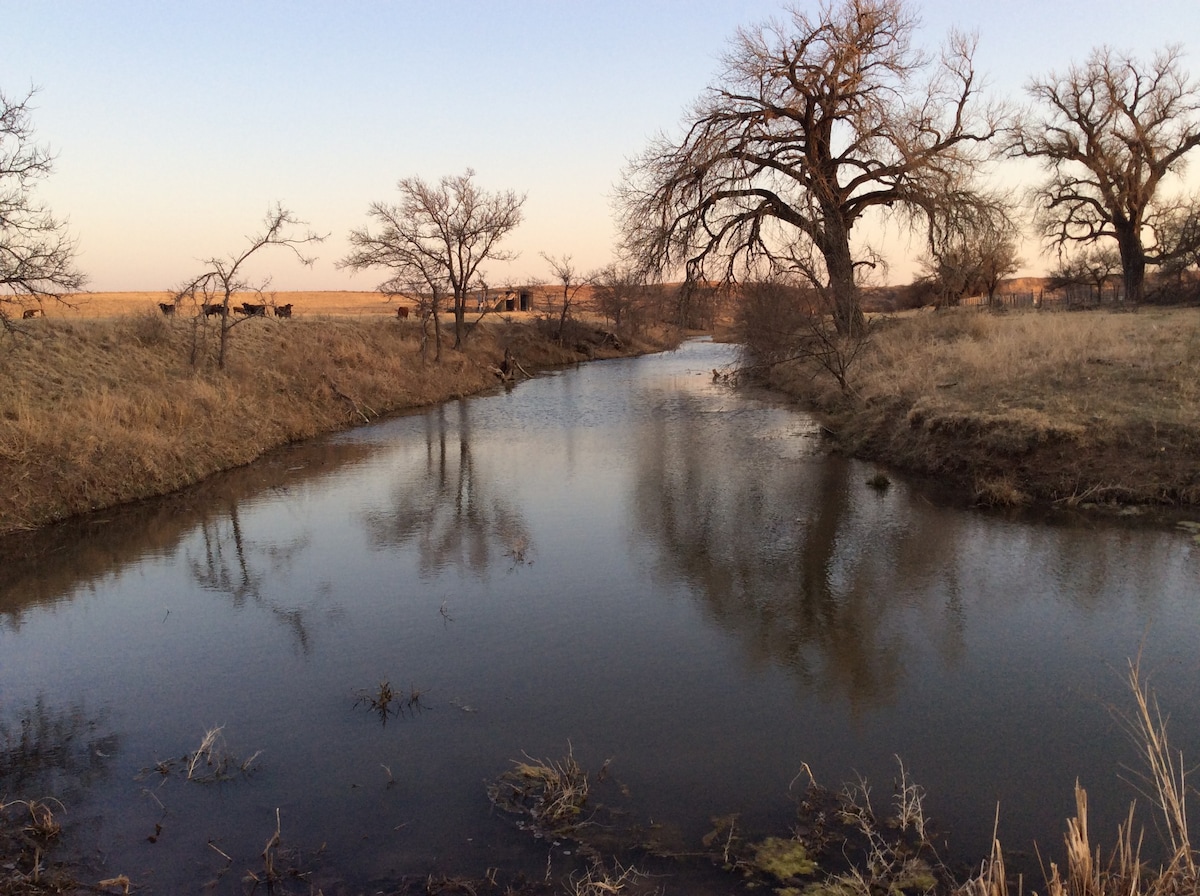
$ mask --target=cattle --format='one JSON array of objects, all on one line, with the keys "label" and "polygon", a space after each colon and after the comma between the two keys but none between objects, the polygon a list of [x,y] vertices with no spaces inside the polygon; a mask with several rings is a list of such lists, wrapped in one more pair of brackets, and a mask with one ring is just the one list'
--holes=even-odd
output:
[{"label": "cattle", "polygon": [[244,303],[234,310],[238,313],[248,317],[253,316],[266,316],[267,304],[260,304]]},{"label": "cattle", "polygon": [[216,316],[226,317],[228,312],[223,303],[216,303],[214,304],[202,304],[201,309],[202,313],[207,317]]},{"label": "cattle", "polygon": [[293,303],[286,304],[275,307],[274,312],[277,318],[292,318]]},{"label": "cattle", "polygon": [[410,314],[410,308],[403,306],[399,306],[396,310],[396,315],[398,319],[407,319]]},{"label": "cattle", "polygon": [[168,316],[174,315],[177,307],[172,303],[161,302],[157,304],[163,315]]},{"label": "cattle", "polygon": [[31,309],[25,309],[22,313],[22,319],[26,320],[35,318],[41,315],[42,313],[41,309],[33,308]]}]

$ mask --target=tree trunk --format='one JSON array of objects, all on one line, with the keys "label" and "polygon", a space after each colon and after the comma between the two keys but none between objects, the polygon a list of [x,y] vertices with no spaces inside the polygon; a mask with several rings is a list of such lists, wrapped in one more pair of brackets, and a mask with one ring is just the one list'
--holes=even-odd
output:
[{"label": "tree trunk", "polygon": [[1114,222],[1122,267],[1122,278],[1126,301],[1132,304],[1139,304],[1144,296],[1144,284],[1146,264],[1145,254],[1141,239],[1140,229],[1137,225],[1126,222]]},{"label": "tree trunk", "polygon": [[466,302],[466,295],[456,293],[453,300],[454,304],[455,334],[454,350],[460,350],[464,347],[467,337],[465,316]]},{"label": "tree trunk", "polygon": [[832,311],[837,332],[843,336],[860,336],[865,330],[865,319],[861,310],[858,290],[854,277],[854,265],[849,243],[849,229],[832,223],[832,218],[826,218],[831,223],[827,230],[827,238],[818,247],[823,255],[829,280],[829,287],[833,305]]}]

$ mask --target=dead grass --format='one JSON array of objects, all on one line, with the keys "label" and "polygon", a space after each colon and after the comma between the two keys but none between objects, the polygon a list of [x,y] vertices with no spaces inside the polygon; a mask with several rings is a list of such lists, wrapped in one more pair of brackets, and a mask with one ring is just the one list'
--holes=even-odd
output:
[{"label": "dead grass", "polygon": [[[1129,665],[1128,683],[1133,697],[1134,711],[1124,719],[1129,735],[1141,753],[1144,767],[1134,772],[1135,783],[1154,808],[1158,830],[1168,853],[1166,861],[1154,867],[1142,860],[1143,833],[1136,819],[1136,805],[1131,805],[1126,821],[1119,826],[1112,846],[1107,855],[1101,845],[1093,843],[1088,824],[1087,793],[1077,782],[1075,786],[1076,814],[1069,821],[1064,839],[1065,867],[1050,862],[1046,882],[1046,896],[1171,896],[1200,893],[1200,856],[1190,842],[1186,796],[1193,792],[1181,756],[1170,747],[1164,718],[1136,660]],[[990,858],[982,864],[979,875],[958,890],[964,896],[1008,896],[1017,889],[1006,879],[1001,844],[996,840]]]},{"label": "dead grass", "polygon": [[[525,371],[576,362],[588,355],[552,344],[529,325],[507,315],[490,317],[473,333],[466,353],[444,349],[442,363],[421,363],[418,321],[368,316],[315,317],[297,308],[295,319],[246,319],[233,327],[227,369],[215,368],[217,323],[182,314],[166,318],[155,308],[109,317],[51,317],[30,322],[24,335],[6,335],[0,347],[0,457],[0,534],[34,527],[81,513],[175,491],[217,472],[249,463],[273,447],[374,419],[385,414],[474,393],[497,386],[496,368],[508,348]],[[610,356],[656,348],[646,340],[619,352],[597,341],[593,355]],[[146,294],[136,294],[144,304],[154,306]]]},{"label": "dead grass", "polygon": [[851,372],[852,399],[844,396],[832,383],[795,366],[775,372],[774,384],[811,402],[827,413],[846,450],[958,483],[962,490],[985,503],[1007,505],[1037,501],[1073,504],[1101,501],[1183,504],[1200,504],[1200,310],[1144,308],[1136,313],[1088,312],[1039,312],[996,314],[970,309],[915,313],[879,320],[869,348]]},{"label": "dead grass", "polygon": [[528,757],[526,762],[515,761],[510,769],[489,785],[488,794],[493,805],[510,813],[527,816],[535,831],[541,835],[568,836],[582,823],[582,813],[590,792],[588,775],[577,763],[569,746],[567,755],[561,760],[539,760]]}]

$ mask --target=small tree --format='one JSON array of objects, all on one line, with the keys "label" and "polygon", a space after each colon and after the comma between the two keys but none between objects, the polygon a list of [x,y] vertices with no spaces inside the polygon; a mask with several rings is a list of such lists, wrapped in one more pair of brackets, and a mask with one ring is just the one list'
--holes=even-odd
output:
[{"label": "small tree", "polygon": [[1050,172],[1049,180],[1033,194],[1044,239],[1061,250],[1113,240],[1118,248],[1126,300],[1141,302],[1147,264],[1160,264],[1170,256],[1146,244],[1146,235],[1167,176],[1181,171],[1188,153],[1200,143],[1200,89],[1181,66],[1182,49],[1170,45],[1147,63],[1105,47],[1095,50],[1084,65],[1031,81],[1026,89],[1038,105],[1037,113],[1027,113],[1014,129],[1009,145],[1012,153],[1042,161]]},{"label": "small tree", "polygon": [[67,234],[65,222],[55,218],[47,208],[37,202],[33,194],[36,182],[52,173],[53,158],[45,148],[34,145],[29,103],[35,93],[31,89],[22,99],[12,99],[0,91],[0,326],[7,330],[13,328],[11,307],[20,310],[49,298],[61,300],[83,288],[87,278],[75,268],[76,244]]},{"label": "small tree", "polygon": [[592,283],[595,275],[584,276],[575,268],[570,255],[563,255],[560,259],[543,252],[541,257],[550,265],[553,276],[562,287],[559,321],[555,338],[561,343],[569,314],[580,292]]},{"label": "small tree", "polygon": [[[203,310],[216,307],[220,324],[218,367],[225,368],[230,330],[239,322],[231,313],[231,301],[234,293],[251,293],[261,296],[270,284],[270,277],[257,281],[249,279],[242,269],[250,258],[266,247],[276,246],[290,250],[305,266],[311,266],[315,259],[304,255],[301,250],[305,245],[322,242],[325,238],[310,231],[297,235],[294,228],[307,226],[279,203],[266,214],[261,232],[247,238],[249,245],[241,254],[231,254],[225,257],[211,257],[202,261],[207,269],[174,291],[176,304],[184,298],[190,298],[198,310],[197,323],[208,316]],[[193,349],[193,364],[196,359]]]},{"label": "small tree", "polygon": [[444,284],[452,298],[455,321],[455,349],[463,348],[468,336],[466,317],[468,293],[482,273],[481,266],[486,260],[508,261],[517,255],[500,249],[498,243],[520,224],[525,196],[512,191],[489,193],[473,183],[475,172],[469,168],[463,175],[444,177],[434,186],[415,176],[398,181],[399,204],[373,203],[367,213],[380,227],[374,232],[367,227],[350,231],[352,250],[337,266],[354,270],[380,267],[392,272],[387,283],[425,282],[432,291]]},{"label": "small tree", "polygon": [[645,301],[647,289],[645,274],[632,266],[621,264],[610,264],[595,274],[593,279],[595,305],[616,331],[628,326],[635,333],[639,328],[642,307]]},{"label": "small tree", "polygon": [[1103,300],[1103,288],[1113,276],[1121,272],[1121,259],[1112,247],[1091,246],[1077,251],[1071,255],[1061,255],[1059,265],[1050,273],[1049,284],[1054,289],[1065,288],[1070,303],[1078,287],[1085,287],[1089,296],[1094,289],[1097,303]]},{"label": "small tree", "polygon": [[957,305],[962,298],[973,295],[986,294],[989,307],[995,302],[995,293],[1001,280],[1019,269],[1020,263],[1014,238],[998,231],[970,234],[956,233],[932,246],[920,262],[924,278],[934,288],[938,304]]}]

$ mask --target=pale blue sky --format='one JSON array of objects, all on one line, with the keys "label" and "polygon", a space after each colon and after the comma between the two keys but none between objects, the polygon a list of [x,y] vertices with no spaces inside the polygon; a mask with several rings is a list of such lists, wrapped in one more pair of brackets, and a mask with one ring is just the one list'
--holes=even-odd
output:
[{"label": "pale blue sky", "polygon": [[[608,262],[615,239],[609,197],[623,165],[659,129],[674,133],[684,109],[712,79],[735,27],[759,23],[784,9],[768,0],[477,1],[167,2],[0,0],[0,20],[8,36],[0,62],[0,89],[11,97],[38,85],[34,119],[38,140],[57,152],[56,171],[39,192],[58,215],[68,217],[94,290],[165,290],[200,270],[197,259],[239,249],[273,202],[281,201],[319,232],[330,234],[313,269],[301,268],[281,252],[261,259],[278,289],[373,289],[383,274],[337,272],[333,262],[346,253],[348,229],[365,224],[369,202],[394,199],[397,179],[415,174],[431,180],[472,167],[482,187],[526,192],[525,221],[507,244],[522,254],[511,266],[490,270],[492,282],[549,276],[539,253],[568,254],[585,270]],[[1171,41],[1191,52],[1200,42],[1200,3],[1195,0],[991,2],[933,1],[916,4],[923,19],[919,40],[933,47],[951,27],[980,33],[977,63],[997,91],[1019,102],[1026,78],[1082,60],[1092,48],[1105,43],[1146,56]],[[903,242],[891,242],[893,281],[911,277]],[[1200,75],[1200,58],[1187,56],[1188,68]],[[1038,274],[1045,264],[1031,257],[1029,271]]]}]

